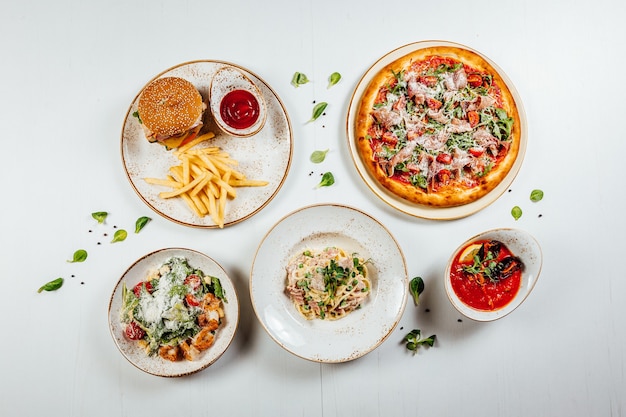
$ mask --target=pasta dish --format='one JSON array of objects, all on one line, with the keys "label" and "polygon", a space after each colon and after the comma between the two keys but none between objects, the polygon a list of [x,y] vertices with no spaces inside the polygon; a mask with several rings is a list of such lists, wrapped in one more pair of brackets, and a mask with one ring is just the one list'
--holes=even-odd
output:
[{"label": "pasta dish", "polygon": [[287,283],[285,291],[294,304],[298,312],[308,320],[316,318],[324,320],[336,320],[355,310],[360,308],[371,291],[371,284],[368,278],[367,262],[355,254],[349,256],[342,249],[335,247],[328,247],[320,251],[308,249],[293,258],[287,267]]}]

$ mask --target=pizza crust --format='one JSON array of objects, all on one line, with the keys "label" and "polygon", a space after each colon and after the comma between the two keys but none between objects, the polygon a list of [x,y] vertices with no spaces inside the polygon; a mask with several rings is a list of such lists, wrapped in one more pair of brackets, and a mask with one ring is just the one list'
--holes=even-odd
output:
[{"label": "pizza crust", "polygon": [[[500,73],[485,59],[476,53],[459,47],[443,46],[436,46],[417,50],[397,59],[384,67],[372,78],[361,96],[354,123],[354,135],[356,142],[356,148],[364,165],[374,179],[393,194],[412,203],[432,207],[453,207],[471,203],[483,197],[496,188],[505,178],[513,166],[519,152],[522,133],[519,112],[513,95]],[[501,89],[502,107],[514,121],[510,136],[510,145],[506,154],[490,172],[478,180],[477,185],[470,188],[454,182],[440,188],[435,192],[428,192],[411,184],[399,181],[388,176],[377,162],[368,137],[368,132],[374,121],[370,111],[377,98],[380,88],[394,79],[392,71],[397,73],[415,63],[433,55],[451,58],[461,62],[477,70],[491,74],[496,85]]]}]

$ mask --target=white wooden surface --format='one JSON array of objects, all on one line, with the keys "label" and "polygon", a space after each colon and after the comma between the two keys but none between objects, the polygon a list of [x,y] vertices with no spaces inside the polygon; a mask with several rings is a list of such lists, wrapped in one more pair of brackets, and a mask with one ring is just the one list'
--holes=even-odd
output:
[{"label": "white wooden surface", "polygon": [[[625,219],[623,178],[626,136],[623,129],[626,55],[625,5],[619,1],[450,1],[446,2],[314,1],[82,1],[6,0],[0,6],[0,107],[2,138],[0,242],[2,342],[0,346],[0,414],[4,416],[166,416],[256,415],[261,416],[619,416],[626,415],[626,282],[623,268]],[[529,144],[523,167],[507,193],[478,214],[456,221],[429,221],[401,214],[377,199],[358,176],[348,152],[345,130],[346,111],[352,92],[363,73],[382,55],[407,43],[431,39],[449,40],[471,46],[493,59],[513,81],[522,97],[528,118]],[[173,65],[197,59],[225,60],[244,66],[268,81],[286,105],[294,131],[294,155],[288,178],[276,198],[254,218],[223,230],[199,230],[176,225],[153,214],[133,192],[124,174],[120,157],[120,129],[130,101],[150,78]],[[404,250],[410,277],[421,275],[427,285],[418,309],[409,302],[397,330],[377,349],[359,360],[330,366],[300,359],[276,345],[256,320],[249,298],[248,281],[253,256],[265,232],[287,213],[312,203],[345,203],[368,212],[389,228]],[[231,348],[211,367],[188,378],[168,379],[146,375],[132,366],[118,353],[107,328],[107,306],[114,284],[133,261],[154,249],[179,245],[203,251],[219,262],[235,280],[241,303],[241,322]],[[520,227],[532,233],[543,247],[544,268],[531,298],[510,316],[489,324],[460,319],[445,297],[442,276],[450,251],[472,234],[494,227]],[[436,346],[411,357],[400,341],[413,327],[439,337]],[[146,214],[155,219],[138,235],[131,234],[124,243],[109,244],[115,226],[132,230],[135,219]],[[64,276],[66,283],[58,292],[36,294],[41,283]],[[314,101],[328,101],[327,115],[307,125]],[[330,188],[314,189],[321,171],[333,171],[337,183]],[[297,89],[289,84],[294,71],[305,72],[313,82]],[[308,158],[313,150],[331,148],[324,165],[313,165]],[[87,261],[77,265],[66,262],[79,247],[90,252]],[[102,210],[110,212],[106,225],[96,226],[89,213]],[[337,70],[344,78],[333,89],[326,89],[328,75]],[[544,201],[532,204],[527,196],[534,187],[545,191]],[[515,204],[525,211],[517,222],[509,214]]]}]

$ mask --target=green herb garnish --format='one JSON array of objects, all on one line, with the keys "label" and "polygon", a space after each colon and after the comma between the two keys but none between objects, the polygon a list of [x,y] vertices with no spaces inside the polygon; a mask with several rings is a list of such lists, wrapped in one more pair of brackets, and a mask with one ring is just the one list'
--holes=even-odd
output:
[{"label": "green herb garnish", "polygon": [[140,124],[144,124],[143,123],[138,112],[139,111],[136,111],[132,113],[132,116],[136,118],[137,118],[137,119]]},{"label": "green herb garnish", "polygon": [[511,210],[511,214],[516,221],[522,216],[522,209],[518,206],[514,206]]},{"label": "green herb garnish", "polygon": [[325,149],[327,150],[317,150],[312,153],[310,157],[310,161],[314,163],[320,163],[324,161],[327,153],[328,153],[329,149]]},{"label": "green herb garnish", "polygon": [[111,243],[120,242],[125,240],[127,236],[127,231],[123,229],[120,229],[116,231],[112,240]]},{"label": "green herb garnish", "polygon": [[144,216],[142,216],[136,220],[135,227],[135,233],[139,233],[151,219],[151,218]]},{"label": "green herb garnish", "polygon": [[330,172],[325,172],[322,176],[321,180],[316,187],[317,188],[330,186],[334,184],[335,180],[333,174]]},{"label": "green herb garnish", "polygon": [[318,272],[322,274],[324,278],[325,289],[330,295],[332,299],[336,293],[338,287],[346,284],[346,280],[348,277],[347,271],[348,273],[349,271],[342,267],[338,265],[334,259],[331,259],[329,265],[325,267],[320,269]]},{"label": "green herb garnish", "polygon": [[530,195],[530,200],[533,202],[537,202],[542,200],[544,195],[543,191],[538,189],[535,189],[534,191],[533,189]]},{"label": "green herb garnish", "polygon": [[333,86],[339,82],[341,78],[341,74],[337,72],[333,72],[330,76],[329,79],[329,83],[327,88],[329,88]]},{"label": "green herb garnish", "polygon": [[80,249],[74,252],[72,260],[67,260],[68,263],[72,263],[83,262],[87,259],[88,254],[86,250],[82,249]]},{"label": "green herb garnish", "polygon": [[300,72],[295,72],[292,78],[291,83],[293,86],[297,88],[301,85],[308,83],[309,81],[308,77],[304,74]]},{"label": "green herb garnish", "polygon": [[423,279],[418,276],[413,278],[410,282],[410,287],[409,287],[411,295],[413,296],[415,306],[419,305],[419,296],[423,291],[425,287],[424,284]]},{"label": "green herb garnish", "polygon": [[58,278],[56,279],[51,281],[45,284],[39,288],[37,292],[40,293],[43,291],[53,291],[57,290],[62,286],[64,281],[63,278]]},{"label": "green herb garnish", "polygon": [[105,220],[109,213],[102,211],[98,212],[95,212],[91,214],[94,219],[100,224],[104,223]]},{"label": "green herb garnish", "polygon": [[432,335],[427,338],[421,338],[421,331],[418,329],[414,329],[406,335],[403,340],[406,344],[406,348],[411,351],[412,351],[415,356],[419,347],[425,345],[431,347],[433,346],[436,339],[436,335]]},{"label": "green herb garnish", "polygon": [[320,117],[324,112],[328,104],[328,103],[324,102],[320,102],[314,106],[311,119],[308,121],[310,122],[314,121]]},{"label": "green herb garnish", "polygon": [[464,271],[472,275],[482,275],[487,277],[493,283],[497,282],[499,279],[496,269],[497,264],[496,260],[499,254],[501,246],[499,244],[489,245],[483,244],[478,251],[474,254],[472,265],[466,265],[462,267]]}]

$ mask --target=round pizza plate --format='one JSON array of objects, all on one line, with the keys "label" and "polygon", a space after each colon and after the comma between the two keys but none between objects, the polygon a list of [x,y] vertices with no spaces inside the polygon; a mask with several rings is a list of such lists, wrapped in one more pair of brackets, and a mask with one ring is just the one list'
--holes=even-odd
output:
[{"label": "round pizza plate", "polygon": [[[489,205],[499,198],[508,188],[521,168],[527,144],[527,135],[526,118],[521,99],[513,84],[499,66],[478,51],[463,45],[446,41],[433,41],[415,42],[398,48],[386,54],[373,64],[365,73],[357,85],[351,98],[348,110],[346,127],[349,149],[354,163],[359,174],[371,191],[387,204],[404,213],[417,217],[438,220],[450,220],[465,217],[475,213]],[[448,46],[466,49],[479,55],[493,66],[505,82],[512,94],[517,105],[521,126],[521,131],[519,151],[512,167],[503,180],[490,192],[481,198],[471,203],[459,206],[438,208],[413,203],[394,194],[378,182],[371,174],[362,160],[357,148],[357,140],[354,133],[356,117],[362,96],[373,78],[383,67],[408,54],[418,50],[436,46]]]},{"label": "round pizza plate", "polygon": [[[227,201],[224,226],[233,225],[250,217],[265,207],[278,192],[284,182],[290,166],[293,150],[292,128],[285,107],[277,95],[268,84],[255,74],[240,66],[227,62],[208,60],[200,60],[181,64],[168,69],[157,75],[153,79],[169,76],[181,77],[193,83],[206,102],[214,75],[223,68],[234,68],[247,76],[259,89],[267,107],[267,119],[262,129],[252,137],[242,138],[227,135],[218,128],[208,106],[205,112],[203,132],[207,130],[214,133],[215,137],[196,146],[218,146],[238,162],[237,170],[242,172],[249,179],[268,181],[268,185],[260,187],[238,187],[237,198]],[[137,194],[152,210],[175,223],[198,228],[218,228],[210,216],[198,217],[181,198],[163,199],[159,197],[159,192],[171,190],[167,187],[148,184],[143,178],[165,178],[169,173],[169,168],[180,163],[171,151],[167,151],[164,147],[147,141],[140,124],[135,116],[140,91],[130,105],[124,121],[121,138],[121,153],[124,168],[131,185]]]}]

